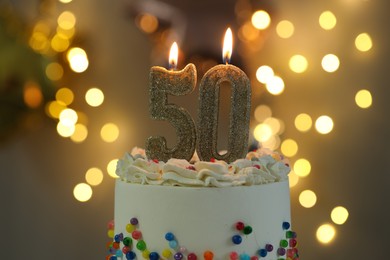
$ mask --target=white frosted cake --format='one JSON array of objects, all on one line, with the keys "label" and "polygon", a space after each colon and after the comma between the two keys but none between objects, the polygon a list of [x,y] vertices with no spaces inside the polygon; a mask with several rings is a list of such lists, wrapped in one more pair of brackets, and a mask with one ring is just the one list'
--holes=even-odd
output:
[{"label": "white frosted cake", "polygon": [[229,164],[223,161],[213,160],[209,162],[200,161],[195,158],[189,162],[185,160],[170,159],[166,163],[147,159],[142,149],[134,148],[131,154],[127,154],[118,163],[116,172],[118,176],[115,191],[115,234],[114,241],[108,245],[109,251],[108,259],[190,259],[241,259],[268,259],[272,260],[287,259],[298,259],[296,233],[290,228],[290,202],[288,178],[289,167],[287,161],[280,155],[265,149],[261,149],[248,153],[245,159],[241,159]]}]

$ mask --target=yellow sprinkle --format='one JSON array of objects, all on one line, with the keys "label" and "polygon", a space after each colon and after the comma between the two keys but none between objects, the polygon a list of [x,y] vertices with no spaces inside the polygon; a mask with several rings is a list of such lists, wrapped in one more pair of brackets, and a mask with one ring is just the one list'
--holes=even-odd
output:
[{"label": "yellow sprinkle", "polygon": [[162,251],[162,256],[166,258],[170,258],[172,255],[172,251],[171,253],[170,249],[167,248]]},{"label": "yellow sprinkle", "polygon": [[131,224],[127,224],[126,226],[126,230],[128,233],[132,233],[135,229],[135,226]]},{"label": "yellow sprinkle", "polygon": [[109,238],[113,238],[114,236],[114,230],[113,229],[109,229],[107,233],[107,234]]},{"label": "yellow sprinkle", "polygon": [[146,259],[149,259],[150,251],[147,249],[146,249],[142,252],[142,256]]}]

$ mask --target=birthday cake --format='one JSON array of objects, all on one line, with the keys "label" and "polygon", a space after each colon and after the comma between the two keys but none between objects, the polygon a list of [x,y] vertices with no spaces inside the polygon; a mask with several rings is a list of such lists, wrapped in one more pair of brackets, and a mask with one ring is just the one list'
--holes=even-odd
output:
[{"label": "birthday cake", "polygon": [[127,154],[118,161],[116,173],[119,177],[116,182],[115,195],[115,240],[109,244],[110,257],[121,259],[207,259],[298,259],[297,241],[296,234],[291,228],[288,174],[289,170],[288,161],[280,154],[264,149],[249,152],[244,159],[239,159],[229,164],[219,160],[203,161],[193,158],[190,162],[182,159],[171,159],[166,162],[148,159],[142,149],[134,148],[132,152]]}]

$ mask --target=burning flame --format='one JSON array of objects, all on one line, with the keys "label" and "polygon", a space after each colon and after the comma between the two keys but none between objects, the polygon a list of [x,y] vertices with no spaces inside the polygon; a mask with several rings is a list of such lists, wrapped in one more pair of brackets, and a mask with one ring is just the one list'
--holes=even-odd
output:
[{"label": "burning flame", "polygon": [[227,64],[228,63],[229,63],[232,53],[232,47],[233,43],[232,32],[230,28],[229,27],[226,31],[224,39],[223,50],[223,62]]},{"label": "burning flame", "polygon": [[171,47],[169,57],[169,68],[171,69],[175,69],[177,68],[178,58],[178,46],[176,42],[174,42]]}]

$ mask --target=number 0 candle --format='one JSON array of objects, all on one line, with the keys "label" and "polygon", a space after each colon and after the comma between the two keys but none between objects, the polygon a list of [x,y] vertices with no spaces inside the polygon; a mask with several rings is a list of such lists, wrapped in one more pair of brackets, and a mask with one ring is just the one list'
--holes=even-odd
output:
[{"label": "number 0 candle", "polygon": [[171,123],[176,130],[177,144],[172,148],[168,148],[164,137],[158,136],[152,136],[148,138],[146,145],[146,153],[148,158],[162,161],[166,161],[171,158],[186,159],[189,161],[192,157],[195,150],[196,142],[196,130],[194,122],[187,110],[174,104],[168,103],[168,95],[180,96],[188,94],[192,92],[196,85],[196,69],[194,64],[188,64],[182,71],[176,71],[178,55],[178,48],[176,42],[172,46],[169,58],[169,67],[171,70],[156,66],[152,67],[150,73],[150,99],[149,106],[151,117],[156,120],[165,120]]},{"label": "number 0 candle", "polygon": [[[211,158],[231,162],[244,157],[247,151],[248,143],[251,97],[250,81],[246,75],[242,70],[235,66],[228,64],[232,53],[232,33],[229,27],[225,35],[223,51],[223,60],[225,64],[215,66],[206,72],[200,83],[198,129],[198,135],[197,152],[200,159],[206,161],[213,159]],[[223,82],[229,83],[231,87],[231,94],[230,103],[231,103],[229,132],[228,137],[227,152],[221,155],[217,150],[218,130],[218,123],[220,87]]]}]

